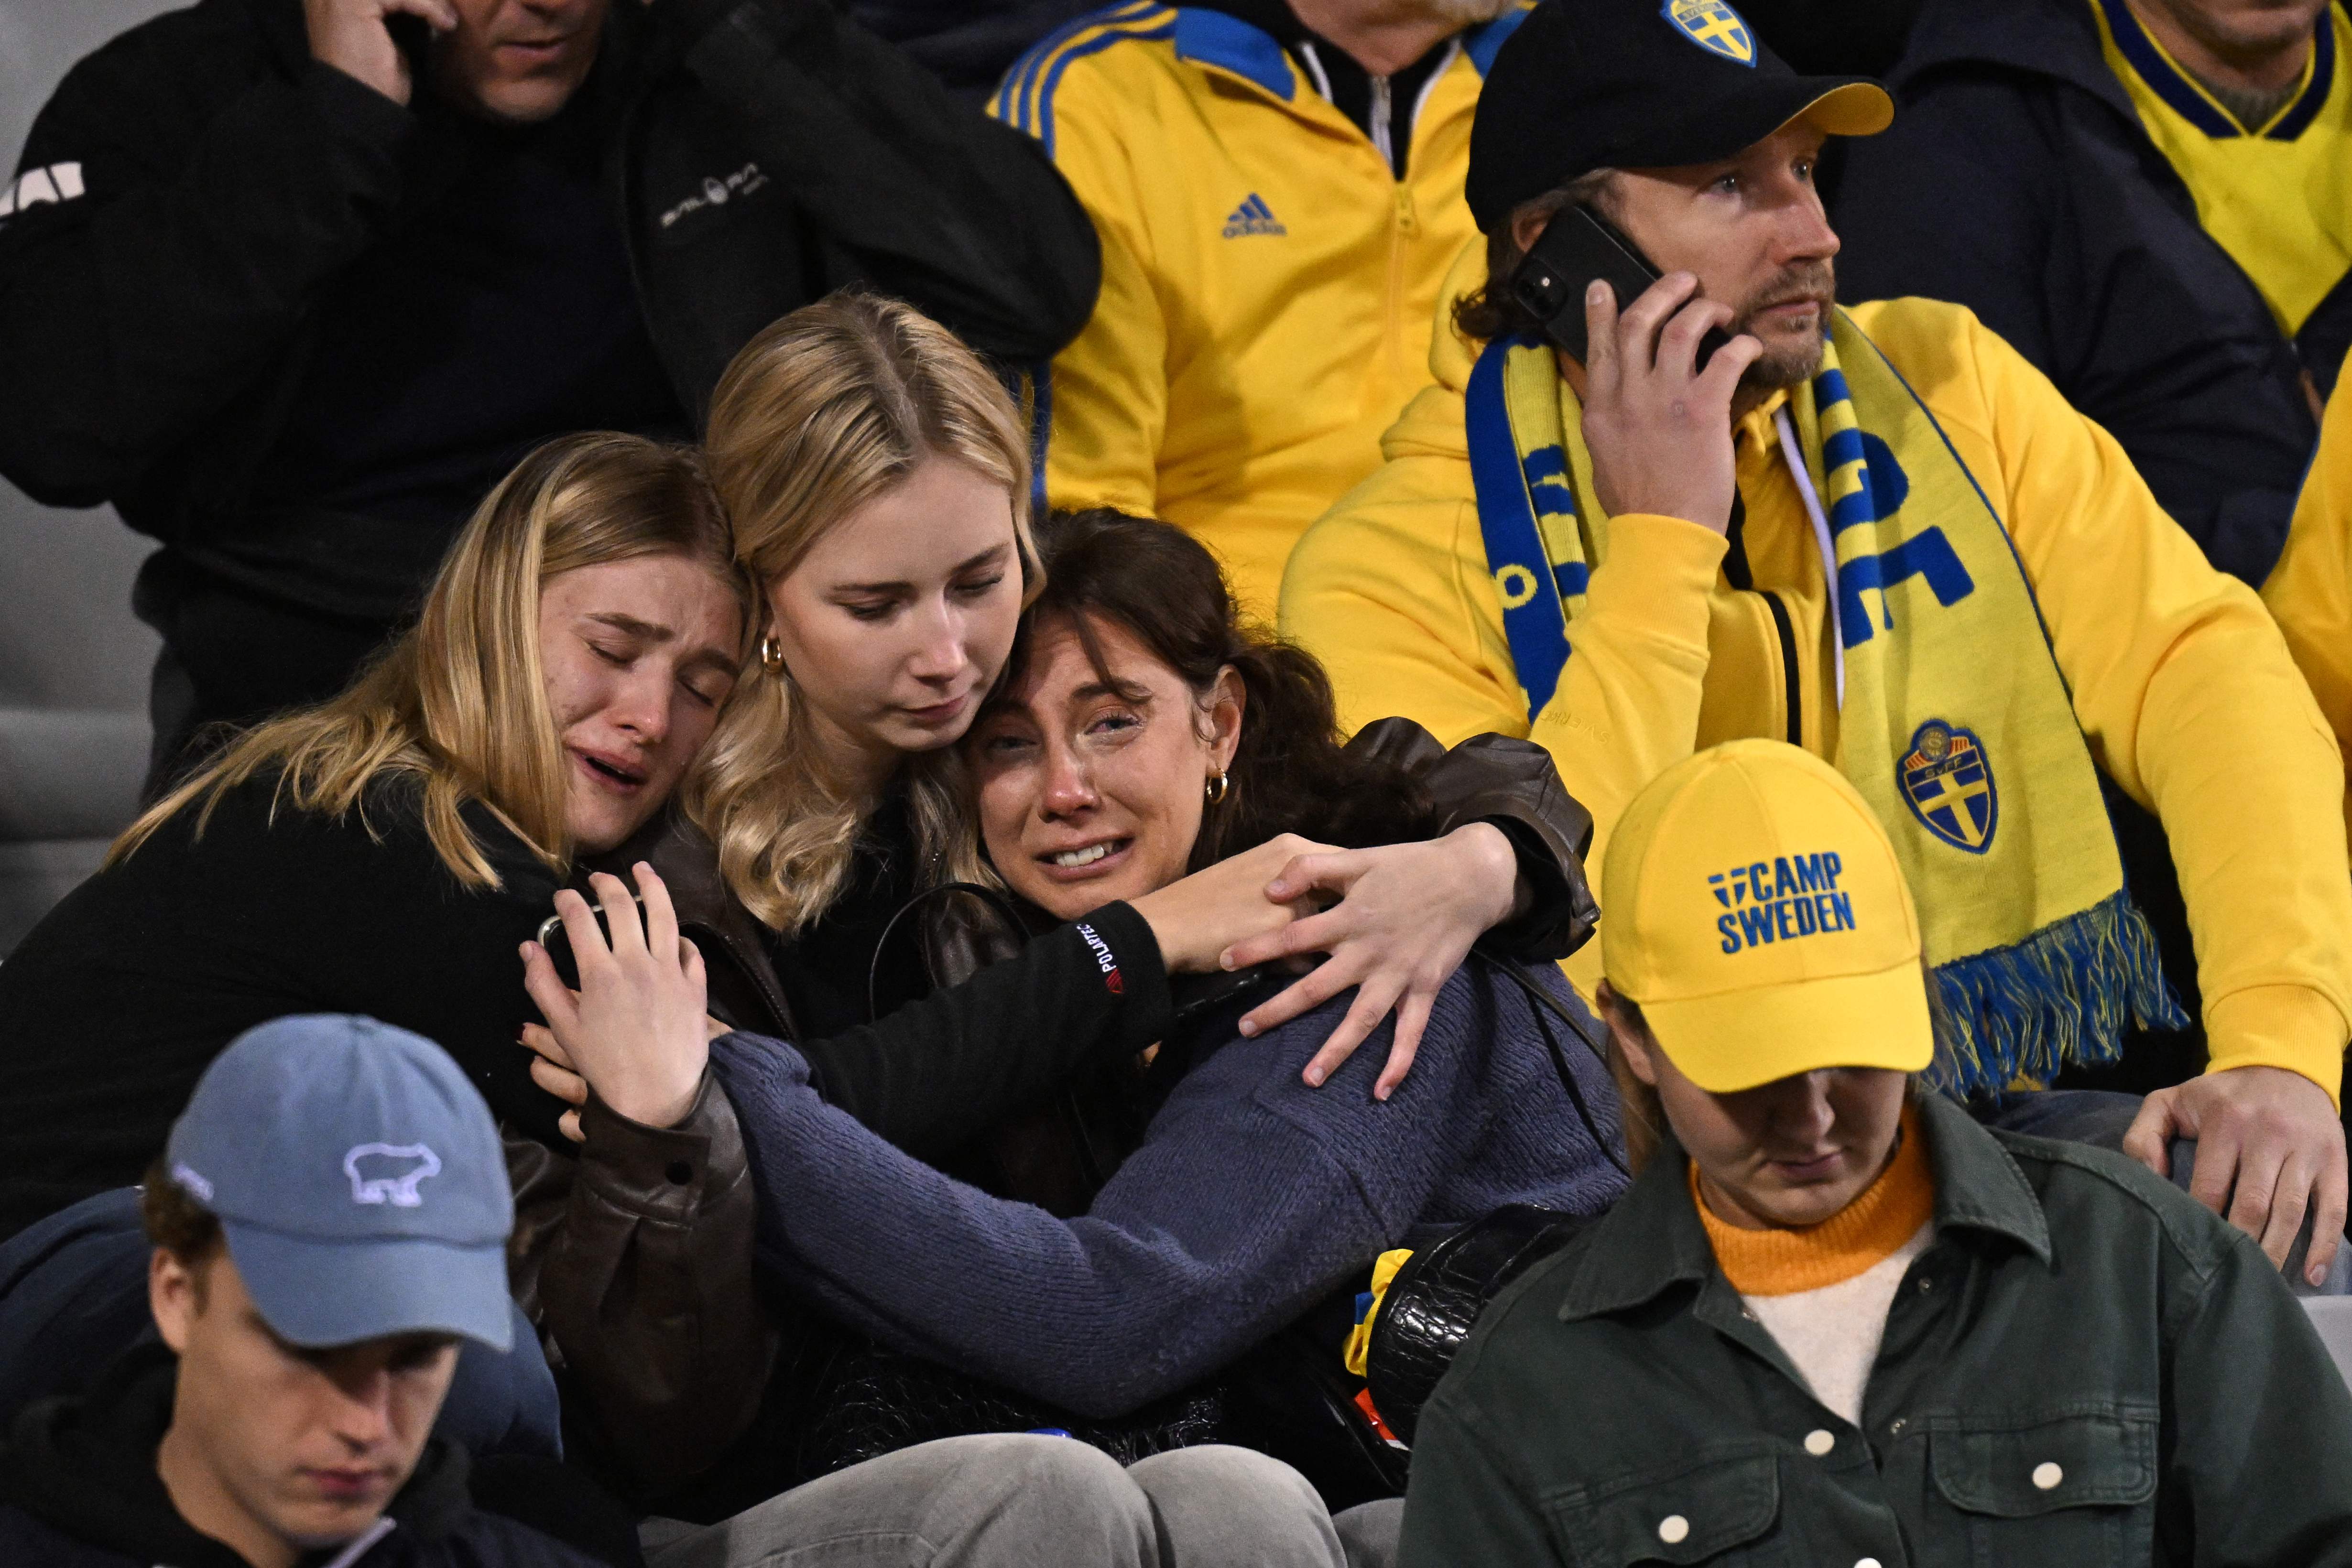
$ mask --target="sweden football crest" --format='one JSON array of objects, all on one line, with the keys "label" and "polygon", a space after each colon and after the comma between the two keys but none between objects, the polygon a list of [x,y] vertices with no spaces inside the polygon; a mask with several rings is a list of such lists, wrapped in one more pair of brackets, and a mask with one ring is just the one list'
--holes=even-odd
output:
[{"label": "sweden football crest", "polygon": [[1754,35],[1741,16],[1724,0],[1666,0],[1660,10],[1664,18],[1695,43],[1718,56],[1749,67],[1756,65],[1758,51]]},{"label": "sweden football crest", "polygon": [[1899,765],[1899,788],[1915,816],[1939,840],[1968,853],[1983,854],[1988,851],[1998,822],[1998,796],[1981,742],[1972,731],[1931,719],[1915,731],[1909,750]]}]

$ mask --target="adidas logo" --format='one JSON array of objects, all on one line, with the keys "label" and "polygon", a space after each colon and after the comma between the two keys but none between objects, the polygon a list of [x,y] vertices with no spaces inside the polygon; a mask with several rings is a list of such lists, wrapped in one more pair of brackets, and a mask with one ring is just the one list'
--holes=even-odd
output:
[{"label": "adidas logo", "polygon": [[1250,235],[1286,235],[1287,228],[1276,218],[1261,196],[1254,192],[1226,218],[1222,236],[1230,239]]}]

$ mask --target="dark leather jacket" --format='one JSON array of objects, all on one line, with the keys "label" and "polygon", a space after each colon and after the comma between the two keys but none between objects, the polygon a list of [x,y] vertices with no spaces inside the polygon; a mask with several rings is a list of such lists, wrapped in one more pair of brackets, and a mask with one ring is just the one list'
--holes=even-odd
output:
[{"label": "dark leather jacket", "polygon": [[[638,1481],[656,1493],[700,1473],[752,1422],[777,1360],[780,1334],[752,1284],[755,1205],[733,1108],[708,1078],[690,1114],[674,1129],[644,1127],[592,1101],[582,1117],[585,1140],[576,1160],[518,1139],[509,1143],[518,1207],[512,1269],[518,1297],[539,1323],[550,1354],[587,1392],[601,1433]],[[1411,773],[1434,801],[1438,833],[1486,820],[1511,837],[1529,894],[1522,913],[1491,936],[1507,952],[1535,962],[1561,959],[1589,938],[1599,915],[1581,867],[1592,821],[1566,792],[1547,752],[1527,742],[1487,734],[1446,750],[1415,723],[1392,718],[1367,727],[1351,744]],[[791,1004],[768,957],[769,935],[727,891],[709,841],[683,821],[667,821],[610,858],[650,861],[667,883],[684,931],[705,956],[713,1013],[750,1032],[796,1039]],[[1038,1103],[1010,1090],[998,1097],[972,1096],[964,1107],[968,1134],[993,1132],[994,1166],[1049,1208],[1083,1207],[1085,1190],[1058,1139],[1070,1136],[1066,1116],[1016,1116]],[[919,913],[933,978],[949,988],[1019,948],[1022,934],[966,920],[943,900]]]}]

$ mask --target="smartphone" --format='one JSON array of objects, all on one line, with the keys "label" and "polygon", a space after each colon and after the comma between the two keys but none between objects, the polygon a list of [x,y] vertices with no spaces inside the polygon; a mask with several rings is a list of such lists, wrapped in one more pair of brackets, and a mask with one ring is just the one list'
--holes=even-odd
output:
[{"label": "smartphone", "polygon": [[[1596,277],[1610,284],[1622,312],[1659,279],[1661,275],[1631,240],[1587,206],[1566,207],[1550,221],[1508,281],[1513,298],[1536,318],[1550,341],[1582,363],[1588,356],[1585,292]],[[1710,329],[1696,351],[1695,369],[1703,370],[1715,351],[1730,340],[1721,329]]]},{"label": "smartphone", "polygon": [[[551,915],[537,930],[537,942],[548,953],[564,984],[577,988],[579,983],[575,958],[572,951],[568,933],[560,915]],[[588,901],[593,916],[608,946],[611,941],[611,927],[606,915],[597,900],[592,897]],[[630,896],[639,908],[641,919],[644,901],[633,889]]]},{"label": "smartphone", "polygon": [[421,16],[406,13],[394,12],[384,15],[383,23],[387,35],[406,57],[410,68],[412,82],[422,81],[428,63],[430,47],[434,36],[431,26]]}]

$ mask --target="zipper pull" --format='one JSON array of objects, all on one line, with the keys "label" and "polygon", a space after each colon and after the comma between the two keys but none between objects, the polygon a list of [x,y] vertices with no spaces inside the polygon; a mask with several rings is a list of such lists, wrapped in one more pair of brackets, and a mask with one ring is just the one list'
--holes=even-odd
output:
[{"label": "zipper pull", "polygon": [[1399,184],[1395,195],[1396,222],[1400,233],[1408,236],[1417,235],[1419,229],[1416,207],[1410,186]]}]

